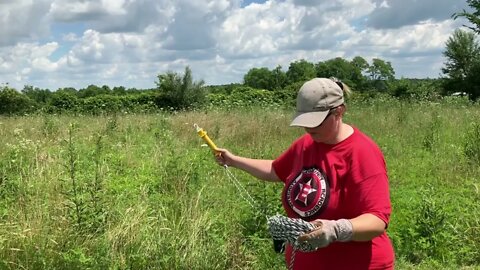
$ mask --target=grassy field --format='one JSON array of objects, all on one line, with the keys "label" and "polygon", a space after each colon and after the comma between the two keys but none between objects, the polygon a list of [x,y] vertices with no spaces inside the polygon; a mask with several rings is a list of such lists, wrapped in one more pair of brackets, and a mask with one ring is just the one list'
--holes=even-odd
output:
[{"label": "grassy field", "polygon": [[[0,117],[0,269],[282,269],[284,265],[283,255],[274,253],[264,217],[283,212],[279,198],[281,185],[258,181],[240,171],[230,169],[256,201],[264,207],[254,209],[242,198],[221,167],[217,166],[207,147],[203,147],[192,126],[194,122],[205,128],[218,145],[238,154],[256,158],[272,159],[279,155],[303,130],[287,127],[293,111],[271,108],[247,108],[170,114],[98,116],[44,116]],[[397,269],[480,269],[480,106],[452,100],[440,103],[410,103],[391,100],[350,102],[345,122],[353,124],[372,137],[384,151],[389,171],[393,211],[388,232],[394,244],[397,258]]]}]

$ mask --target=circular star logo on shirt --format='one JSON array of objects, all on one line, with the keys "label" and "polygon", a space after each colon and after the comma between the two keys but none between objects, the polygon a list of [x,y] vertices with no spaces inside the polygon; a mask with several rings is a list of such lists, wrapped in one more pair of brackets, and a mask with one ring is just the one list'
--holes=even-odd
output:
[{"label": "circular star logo on shirt", "polygon": [[329,194],[328,182],[327,182],[325,177],[317,168],[303,169],[294,180],[290,182],[286,194],[286,200],[291,208],[299,215],[302,217],[310,217],[321,212],[326,206],[328,202]]}]

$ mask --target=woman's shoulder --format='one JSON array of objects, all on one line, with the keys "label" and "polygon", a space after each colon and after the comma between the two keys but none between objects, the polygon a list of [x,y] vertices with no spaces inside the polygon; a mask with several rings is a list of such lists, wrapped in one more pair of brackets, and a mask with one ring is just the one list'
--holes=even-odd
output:
[{"label": "woman's shoulder", "polygon": [[309,134],[304,134],[294,140],[292,144],[292,146],[295,145],[302,145],[302,146],[306,144],[311,144],[314,142]]},{"label": "woman's shoulder", "polygon": [[353,137],[358,144],[358,142],[362,142],[365,144],[370,144],[377,145],[377,143],[368,135],[362,131],[358,128],[354,126],[352,126],[354,131],[353,133]]},{"label": "woman's shoulder", "polygon": [[364,179],[369,177],[369,176],[385,172],[386,170],[385,158],[381,150],[374,140],[364,133],[357,129],[354,133],[356,137],[354,141],[351,145],[351,156],[350,154],[351,168],[357,174],[356,178],[360,179]]},{"label": "woman's shoulder", "polygon": [[380,148],[376,142],[369,136],[360,130],[356,127],[352,127],[354,128],[354,132],[352,135],[351,145],[350,146],[353,150],[365,153],[375,153],[382,154],[382,152]]}]

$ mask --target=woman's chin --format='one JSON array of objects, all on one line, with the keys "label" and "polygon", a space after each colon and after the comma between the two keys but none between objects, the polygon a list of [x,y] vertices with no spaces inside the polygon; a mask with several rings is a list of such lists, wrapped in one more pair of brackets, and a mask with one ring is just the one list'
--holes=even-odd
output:
[{"label": "woman's chin", "polygon": [[323,139],[319,136],[317,135],[319,134],[309,134],[313,141],[316,142],[323,142]]}]

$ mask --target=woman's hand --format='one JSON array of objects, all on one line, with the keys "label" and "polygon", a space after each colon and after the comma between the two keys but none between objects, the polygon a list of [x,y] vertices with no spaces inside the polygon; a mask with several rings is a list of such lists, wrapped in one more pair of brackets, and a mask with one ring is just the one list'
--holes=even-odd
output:
[{"label": "woman's hand", "polygon": [[353,229],[352,225],[350,221],[346,219],[332,220],[328,220],[318,219],[312,222],[311,222],[316,228],[310,232],[302,235],[298,237],[297,241],[302,242],[306,242],[313,246],[317,248],[322,248],[327,246],[331,243],[337,241],[342,242],[346,242],[351,240],[353,235]]},{"label": "woman's hand", "polygon": [[215,152],[215,158],[217,163],[221,166],[225,166],[225,165],[229,166],[233,166],[234,160],[237,157],[226,149],[218,148]]}]

